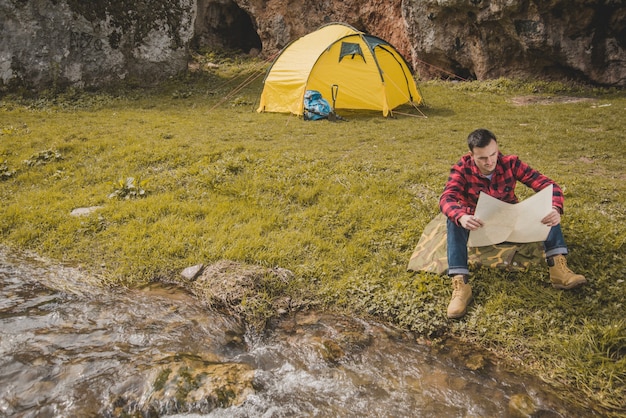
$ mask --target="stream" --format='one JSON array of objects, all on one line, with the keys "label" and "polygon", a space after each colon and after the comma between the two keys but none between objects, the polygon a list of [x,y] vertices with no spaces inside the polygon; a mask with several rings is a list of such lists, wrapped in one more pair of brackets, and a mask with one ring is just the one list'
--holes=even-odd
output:
[{"label": "stream", "polygon": [[540,381],[508,372],[486,354],[468,352],[462,347],[433,347],[405,333],[376,322],[318,312],[299,313],[276,322],[264,336],[254,335],[235,319],[207,308],[206,304],[176,288],[158,285],[133,290],[103,287],[80,270],[53,264],[32,255],[16,254],[0,247],[0,417],[170,416],[175,417],[446,417],[564,417],[588,415],[566,404]]}]

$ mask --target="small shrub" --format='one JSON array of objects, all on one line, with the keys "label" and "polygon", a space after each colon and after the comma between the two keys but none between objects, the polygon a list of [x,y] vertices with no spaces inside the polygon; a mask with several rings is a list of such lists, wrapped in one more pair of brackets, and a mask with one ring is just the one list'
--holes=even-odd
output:
[{"label": "small shrub", "polygon": [[24,161],[24,164],[30,167],[35,166],[46,164],[52,162],[59,161],[63,159],[62,155],[56,150],[50,149],[49,150],[41,151],[32,155],[29,159]]},{"label": "small shrub", "polygon": [[233,107],[240,106],[244,106],[253,105],[253,103],[252,101],[240,96],[241,97],[237,97],[232,100],[232,105]]},{"label": "small shrub", "polygon": [[136,179],[133,177],[129,177],[125,179],[121,179],[114,183],[114,191],[108,196],[109,198],[126,199],[126,200],[139,198],[146,197],[147,193],[145,187],[147,184],[148,180],[144,180]]},{"label": "small shrub", "polygon": [[15,172],[15,170],[10,170],[5,160],[4,162],[0,163],[0,180],[6,180],[14,176]]}]

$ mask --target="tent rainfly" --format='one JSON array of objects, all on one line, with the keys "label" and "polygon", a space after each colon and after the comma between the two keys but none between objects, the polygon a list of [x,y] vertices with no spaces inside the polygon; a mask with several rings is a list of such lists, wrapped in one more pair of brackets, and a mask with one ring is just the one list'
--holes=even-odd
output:
[{"label": "tent rainfly", "polygon": [[335,109],[350,109],[381,110],[384,116],[388,116],[394,108],[407,103],[418,105],[422,103],[422,98],[418,91],[410,69],[406,61],[398,51],[387,42],[377,37],[363,33],[348,25],[334,22],[325,26],[294,41],[284,48],[271,65],[265,77],[258,112],[280,112],[304,115],[304,95],[306,90],[318,90],[329,102],[333,94],[333,84],[335,87]]}]

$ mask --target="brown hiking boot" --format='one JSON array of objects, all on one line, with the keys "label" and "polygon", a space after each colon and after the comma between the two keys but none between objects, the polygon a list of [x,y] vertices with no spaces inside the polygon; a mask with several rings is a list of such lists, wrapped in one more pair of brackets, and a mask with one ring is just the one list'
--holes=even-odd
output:
[{"label": "brown hiking boot", "polygon": [[568,268],[565,256],[563,255],[557,255],[548,259],[548,263],[551,282],[553,287],[560,289],[572,289],[586,283],[586,279],[583,275],[577,274]]},{"label": "brown hiking boot", "polygon": [[463,275],[455,275],[452,279],[453,291],[451,299],[447,309],[447,314],[448,318],[456,319],[465,315],[467,308],[467,306],[472,299],[472,289],[470,285],[465,282]]}]

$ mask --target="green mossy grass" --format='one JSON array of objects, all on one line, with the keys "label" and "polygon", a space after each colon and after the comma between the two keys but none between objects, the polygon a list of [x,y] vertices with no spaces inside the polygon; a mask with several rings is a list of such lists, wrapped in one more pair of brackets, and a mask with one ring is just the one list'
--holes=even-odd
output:
[{"label": "green mossy grass", "polygon": [[[148,90],[132,86],[99,92],[70,91],[28,97],[6,94],[0,104],[0,237],[4,245],[31,250],[60,261],[81,265],[112,285],[137,286],[156,280],[181,280],[179,274],[186,266],[226,259],[288,269],[294,273],[293,283],[268,286],[271,292],[306,295],[318,306],[384,319],[429,338],[453,336],[479,344],[561,388],[576,388],[570,399],[609,415],[623,414],[626,403],[625,226],[626,98],[622,91],[554,83],[497,80],[465,83],[430,82],[419,85],[427,104],[421,108],[427,119],[410,108],[401,108],[395,118],[383,118],[379,112],[338,111],[348,122],[307,122],[292,115],[255,113],[265,64],[256,60],[222,59],[221,66],[204,73],[190,74]],[[566,198],[563,226],[570,250],[569,266],[590,278],[586,287],[568,292],[551,288],[544,264],[519,274],[480,268],[472,277],[476,298],[463,320],[449,321],[444,314],[451,291],[447,278],[425,273],[406,272],[407,263],[424,227],[438,213],[438,199],[450,167],[466,151],[465,138],[470,131],[483,126],[497,133],[502,152],[516,154],[563,186]],[[120,188],[129,177],[141,182],[145,195],[123,198]],[[88,216],[70,216],[74,208],[100,206]],[[521,186],[520,198],[531,195]]]}]

